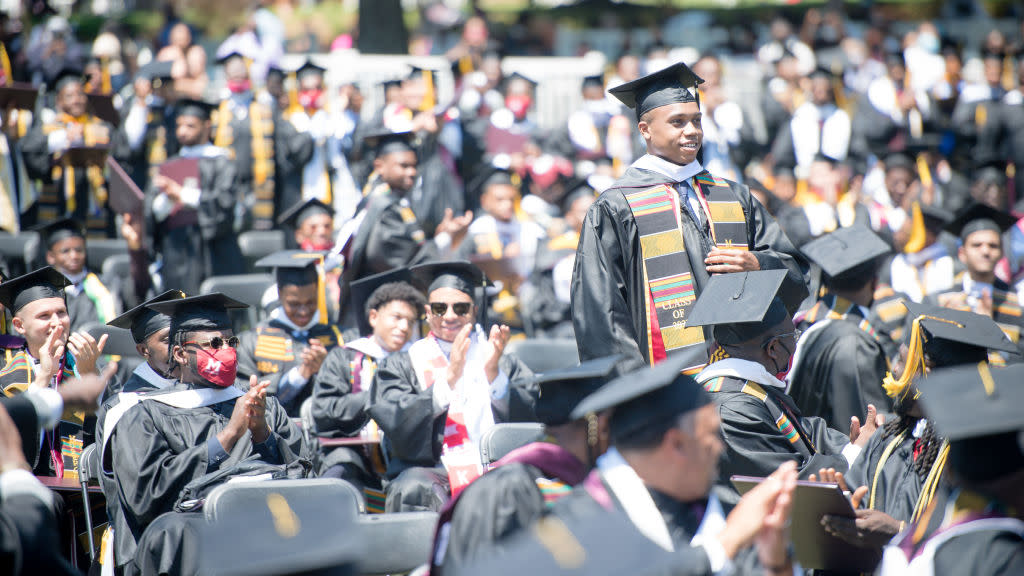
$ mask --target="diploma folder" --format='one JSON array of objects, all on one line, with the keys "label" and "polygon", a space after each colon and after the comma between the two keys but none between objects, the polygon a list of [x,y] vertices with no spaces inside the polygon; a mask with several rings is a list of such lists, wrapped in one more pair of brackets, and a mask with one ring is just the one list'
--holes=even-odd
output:
[{"label": "diploma folder", "polygon": [[37,87],[27,83],[15,83],[5,86],[0,86],[0,110],[5,110],[9,107],[20,110],[34,110],[39,91]]},{"label": "diploma folder", "polygon": [[[794,491],[791,512],[791,533],[796,559],[803,569],[837,570],[847,573],[873,573],[881,559],[881,551],[858,547],[828,533],[821,524],[822,518],[827,515],[854,518],[856,514],[849,501],[837,484],[805,481],[798,481]],[[730,481],[741,495],[746,494],[765,478],[744,476],[731,476]]]},{"label": "diploma folder", "polygon": [[120,123],[120,114],[115,105],[112,94],[87,94],[88,106],[94,115],[104,121],[112,125],[116,128]]},{"label": "diploma folder", "polygon": [[119,214],[128,213],[142,215],[144,202],[144,194],[116,160],[112,157],[108,157],[107,162],[109,169],[109,203],[110,209]]},{"label": "diploma folder", "polygon": [[109,147],[105,146],[72,146],[63,152],[62,159],[69,165],[78,167],[95,165],[100,167],[105,163],[110,151]]},{"label": "diploma folder", "polygon": [[187,158],[179,157],[165,162],[161,164],[158,170],[159,174],[183,186],[191,186],[198,187],[200,184],[200,175],[198,158]]}]

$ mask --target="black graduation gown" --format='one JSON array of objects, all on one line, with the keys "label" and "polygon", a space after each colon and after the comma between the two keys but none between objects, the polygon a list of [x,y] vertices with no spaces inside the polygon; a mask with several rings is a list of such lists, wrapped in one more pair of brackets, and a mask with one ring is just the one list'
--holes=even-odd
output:
[{"label": "black graduation gown", "polygon": [[[339,345],[329,352],[320,370],[314,377],[312,399],[312,414],[318,436],[332,438],[356,436],[370,420],[368,409],[372,380],[363,383],[361,374],[354,374],[353,369],[360,370],[371,363],[376,364],[376,359],[356,350]],[[353,466],[366,477],[371,476],[372,465],[363,451],[343,446],[327,449],[321,464],[321,470],[325,471],[336,465]],[[360,378],[359,391],[353,391],[356,377]]]},{"label": "black graduation gown", "polygon": [[1017,535],[1002,531],[986,530],[966,534],[955,537],[941,546],[936,552],[934,560],[934,576],[955,576],[969,574],[976,576],[1007,576],[1024,574],[1024,539]]},{"label": "black graduation gown", "polygon": [[[111,434],[106,454],[111,457],[110,465],[104,464],[104,474],[113,474],[119,508],[122,514],[114,522],[116,541],[115,565],[122,566],[133,558],[137,541],[147,526],[158,516],[171,510],[181,491],[189,482],[212,471],[208,458],[208,440],[226,427],[235,404],[233,399],[209,406],[190,409],[175,408],[155,400],[144,401],[127,411]],[[272,432],[265,445],[276,444],[279,461],[271,464],[291,463],[306,454],[301,432],[273,397],[267,397],[266,420]],[[218,468],[224,469],[257,452],[248,431],[235,445]],[[151,394],[173,393],[189,389],[189,385],[179,383]]]},{"label": "black graduation gown", "polygon": [[[431,389],[421,390],[409,353],[404,351],[392,354],[380,366],[374,383],[369,413],[385,433],[391,458],[388,465],[387,476],[392,479],[409,467],[434,467],[439,465],[447,410],[436,410]],[[499,369],[507,375],[509,380],[507,410],[491,405],[495,422],[535,422],[533,409],[537,392],[530,369],[512,354],[504,354],[499,361]]]},{"label": "black graduation gown", "polygon": [[[124,121],[119,128],[126,145],[125,163],[124,167],[140,190],[146,190],[149,185],[150,170],[153,166],[152,162],[160,162],[177,153],[176,127],[173,107],[151,105],[146,108],[146,123],[141,141],[136,149],[130,147]],[[122,108],[125,119],[135,105],[135,96],[127,100]]]},{"label": "black graduation gown", "polygon": [[158,223],[153,215],[152,204],[159,191],[151,186],[144,201],[151,249],[162,257],[163,264],[160,271],[165,289],[179,289],[190,295],[198,294],[202,281],[211,276],[244,273],[244,261],[233,230],[236,187],[236,175],[234,165],[226,155],[199,158],[201,194],[197,210],[185,209]]},{"label": "black graduation gown", "polygon": [[418,151],[420,184],[409,196],[413,210],[423,229],[432,237],[435,229],[444,218],[445,210],[450,208],[455,215],[461,215],[467,207],[462,183],[453,172],[454,159],[447,150],[443,149],[437,134],[425,134]]},{"label": "black graduation gown", "polygon": [[8,413],[15,425],[22,441],[23,452],[27,461],[31,463],[38,452],[34,443],[38,436],[40,427],[37,412],[35,406],[28,398],[21,395],[9,397],[0,395],[0,404]]},{"label": "black graduation gown", "polygon": [[856,324],[860,317],[830,320],[828,324],[801,339],[799,365],[793,367],[789,394],[804,415],[823,418],[829,427],[848,434],[852,415],[863,421],[868,403],[874,404],[880,412],[887,412],[892,406],[881,385],[888,368],[885,352],[880,343]]},{"label": "black graduation gown", "polygon": [[57,521],[51,507],[40,499],[30,494],[16,494],[7,496],[0,501],[0,573],[12,575],[72,575],[80,573],[70,566],[62,554],[60,537],[57,530]]},{"label": "black graduation gown", "polygon": [[[724,376],[723,391],[711,392],[711,397],[717,406],[721,420],[722,437],[725,447],[720,459],[716,485],[722,489],[719,495],[727,511],[738,502],[739,498],[729,479],[734,475],[766,477],[784,462],[792,460],[797,463],[800,477],[804,478],[822,468],[832,468],[845,472],[849,465],[841,452],[849,441],[847,436],[836,430],[828,428],[824,420],[816,417],[802,417],[794,402],[781,390],[768,386],[761,386],[766,395],[765,400],[741,391],[727,391],[729,380],[741,388],[745,381]],[[787,415],[790,421],[798,419],[797,430],[801,438],[792,443],[780,430],[772,413],[775,409]],[[768,403],[773,404],[773,410],[769,410]],[[807,444],[808,438],[814,448]]]},{"label": "black graduation gown", "polygon": [[402,199],[385,188],[374,191],[361,202],[359,210],[366,210],[366,215],[346,251],[346,261],[344,269],[339,279],[341,306],[339,317],[342,326],[353,326],[357,324],[350,305],[349,285],[358,279],[402,267],[436,259],[437,253],[434,243],[429,242],[412,209],[402,205]]},{"label": "black graduation gown", "polygon": [[[621,353],[630,364],[649,363],[646,342],[648,328],[645,307],[648,290],[645,284],[643,261],[636,223],[623,193],[634,189],[643,189],[667,183],[667,177],[651,171],[630,167],[611,189],[604,191],[588,211],[577,251],[572,283],[572,315],[581,361]],[[795,310],[806,296],[806,262],[762,205],[751,196],[747,187],[729,182],[746,215],[748,242],[762,269],[786,269],[788,273],[783,289],[789,309]],[[703,259],[711,249],[710,242],[688,215],[682,218],[684,239],[698,297],[709,278]]]},{"label": "black graduation gown", "polygon": [[86,324],[99,322],[99,316],[95,305],[82,288],[77,294],[67,293],[65,299],[70,321],[70,330],[73,332],[78,330]]},{"label": "black graduation gown", "polygon": [[[308,346],[309,339],[318,339],[329,351],[342,343],[340,333],[336,327],[322,324],[313,325],[306,336],[300,339],[295,338],[290,328],[277,320],[264,320],[256,329],[241,334],[237,350],[238,362],[238,377],[247,382],[250,376],[256,374],[258,381],[269,380],[268,394],[276,396],[280,379],[288,370],[301,364],[301,356]],[[311,382],[307,381],[297,395],[282,404],[289,416],[298,417],[302,402],[312,394]]]}]

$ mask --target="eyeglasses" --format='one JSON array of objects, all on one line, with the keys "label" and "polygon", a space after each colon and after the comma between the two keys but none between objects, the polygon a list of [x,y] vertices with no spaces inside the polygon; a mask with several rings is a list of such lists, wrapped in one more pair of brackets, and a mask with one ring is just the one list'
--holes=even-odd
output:
[{"label": "eyeglasses", "polygon": [[443,302],[432,302],[429,304],[432,315],[441,316],[445,315],[450,307],[457,316],[464,316],[468,315],[472,307],[472,303],[466,302],[447,303]]},{"label": "eyeglasses", "polygon": [[780,340],[792,337],[794,342],[794,346],[798,343],[800,338],[802,334],[802,330],[795,330],[789,333],[779,334],[774,336],[770,338],[762,344],[762,348],[766,349],[773,341]]},{"label": "eyeglasses", "polygon": [[225,340],[224,338],[218,336],[204,341],[188,341],[183,343],[183,345],[195,345],[204,349],[215,349],[215,350],[223,348],[225,344],[231,348],[236,348],[239,342],[238,337],[232,336]]}]

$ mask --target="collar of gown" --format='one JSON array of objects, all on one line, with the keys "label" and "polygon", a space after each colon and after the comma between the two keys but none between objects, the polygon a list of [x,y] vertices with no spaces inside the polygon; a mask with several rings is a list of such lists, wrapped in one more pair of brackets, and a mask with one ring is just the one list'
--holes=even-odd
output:
[{"label": "collar of gown", "polygon": [[300,327],[290,320],[284,312],[283,307],[277,307],[270,315],[270,319],[284,325],[292,332],[308,333],[312,327],[316,325],[319,321],[320,316],[319,311],[316,312],[308,324]]},{"label": "collar of gown", "polygon": [[765,367],[758,363],[737,358],[727,358],[708,365],[697,376],[697,381],[702,384],[714,378],[723,376],[752,381],[759,384],[785,390],[785,383],[769,373]]},{"label": "collar of gown", "polygon": [[631,167],[655,172],[671,179],[675,182],[682,182],[689,179],[703,171],[701,164],[697,161],[684,165],[679,165],[654,155],[647,154],[634,161]]}]

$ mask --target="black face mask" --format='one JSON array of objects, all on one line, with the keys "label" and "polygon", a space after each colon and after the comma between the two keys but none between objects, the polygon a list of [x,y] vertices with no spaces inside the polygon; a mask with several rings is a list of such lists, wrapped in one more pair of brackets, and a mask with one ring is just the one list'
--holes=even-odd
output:
[{"label": "black face mask", "polygon": [[786,352],[787,359],[780,367],[775,357],[769,353],[773,366],[774,375],[781,380],[783,380],[791,369],[792,360],[794,351],[791,351],[782,344],[780,339],[772,343],[782,347]]}]

